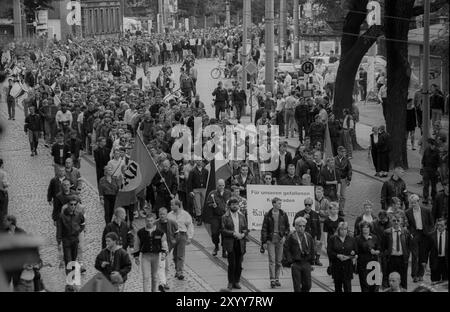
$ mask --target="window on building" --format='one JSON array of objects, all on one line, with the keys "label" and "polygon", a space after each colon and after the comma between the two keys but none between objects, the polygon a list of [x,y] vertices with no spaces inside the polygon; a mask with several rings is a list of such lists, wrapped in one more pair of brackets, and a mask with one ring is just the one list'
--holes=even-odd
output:
[{"label": "window on building", "polygon": [[95,34],[99,33],[99,22],[98,9],[95,9],[94,12],[94,32]]},{"label": "window on building", "polygon": [[100,27],[99,31],[100,33],[104,33],[105,29],[104,20],[104,10],[102,9],[100,9]]},{"label": "window on building", "polygon": [[89,32],[90,34],[95,33],[94,30],[93,12],[93,11],[91,8],[89,11]]}]

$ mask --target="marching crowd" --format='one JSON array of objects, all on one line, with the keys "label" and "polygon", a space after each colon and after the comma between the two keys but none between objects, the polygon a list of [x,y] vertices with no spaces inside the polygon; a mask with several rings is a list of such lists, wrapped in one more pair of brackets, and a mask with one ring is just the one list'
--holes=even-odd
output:
[{"label": "marching crowd", "polygon": [[[331,112],[329,92],[316,91],[314,98],[302,98],[303,85],[292,86],[290,74],[278,80],[275,93],[257,94],[258,104],[255,125],[280,125],[280,136],[293,137],[296,132],[301,143],[293,156],[287,149],[287,142],[281,142],[279,149],[279,167],[272,172],[260,172],[256,162],[230,162],[232,173],[228,179],[217,181],[215,190],[208,190],[208,170],[204,161],[172,160],[170,153],[173,142],[170,129],[181,123],[193,129],[195,117],[201,117],[204,125],[227,126],[231,106],[238,121],[247,104],[245,93],[237,83],[231,91],[224,89],[221,82],[214,91],[215,118],[208,117],[196,88],[195,58],[216,56],[227,59],[227,52],[233,51],[238,58],[241,39],[238,31],[212,29],[204,33],[194,33],[190,36],[173,34],[162,37],[128,36],[121,41],[87,39],[53,43],[44,50],[19,44],[3,51],[1,59],[2,69],[8,70],[7,106],[10,119],[15,120],[15,105],[24,90],[14,88],[18,80],[27,88],[23,106],[26,115],[24,129],[28,136],[32,158],[37,156],[39,140],[42,136],[53,157],[55,176],[49,183],[47,200],[52,209],[52,217],[63,268],[78,260],[84,273],[86,262],[82,254],[85,247],[85,207],[79,198],[84,184],[79,170],[81,154],[92,154],[95,160],[99,198],[104,210],[105,227],[102,238],[102,248],[95,261],[95,266],[118,290],[122,290],[132,267],[131,258],[141,267],[144,291],[168,291],[169,255],[173,257],[177,279],[184,280],[185,248],[192,241],[196,226],[205,225],[214,247],[214,257],[222,248],[222,256],[228,259],[228,290],[239,289],[243,258],[248,237],[246,184],[315,186],[315,199],[305,198],[305,207],[291,221],[282,209],[282,201],[278,197],[272,200],[272,209],[265,214],[261,236],[261,252],[268,251],[270,287],[280,287],[279,275],[283,265],[291,268],[295,291],[310,291],[312,266],[322,266],[320,255],[324,248],[331,263],[327,271],[333,277],[336,291],[350,291],[353,275],[358,273],[362,291],[377,291],[379,287],[367,282],[368,262],[378,262],[383,273],[382,288],[393,291],[405,290],[409,256],[412,255],[412,276],[415,282],[422,281],[428,260],[433,283],[447,279],[448,260],[446,223],[448,212],[448,168],[439,149],[445,143],[437,133],[423,154],[423,199],[428,205],[430,185],[432,209],[420,205],[418,195],[407,195],[402,168],[398,167],[384,184],[380,194],[382,210],[377,216],[372,214],[373,203],[366,201],[353,231],[349,230],[345,212],[346,194],[352,182],[351,162],[358,114],[356,104],[352,111],[344,111],[343,120],[337,120]],[[115,203],[130,161],[130,152],[139,135],[160,170],[145,190],[138,194],[129,206],[116,207]],[[372,136],[372,155],[378,175],[387,177],[389,170],[388,147],[382,148],[384,139],[387,147],[389,139],[380,126]],[[14,216],[7,214],[7,179],[0,160],[0,208],[4,231],[19,232]],[[329,129],[334,156],[323,157],[326,129]],[[183,64],[178,81],[169,65],[171,61]],[[9,276],[15,286],[20,286],[21,272]],[[136,81],[137,66],[143,67],[146,76]],[[145,227],[137,228],[135,218],[145,218]],[[151,66],[165,65],[154,77]],[[438,193],[436,186],[439,180],[444,189]],[[256,50],[252,57],[260,64]],[[228,64],[240,63],[237,58]],[[296,231],[289,231],[292,223]]]}]

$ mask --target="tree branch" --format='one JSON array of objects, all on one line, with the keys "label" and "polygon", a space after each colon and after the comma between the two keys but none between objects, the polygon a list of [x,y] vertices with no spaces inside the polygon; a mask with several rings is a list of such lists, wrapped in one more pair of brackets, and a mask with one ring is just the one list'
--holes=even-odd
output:
[{"label": "tree branch", "polygon": [[[431,3],[430,4],[430,13],[433,12],[437,11],[443,7],[443,5],[448,4],[449,4],[450,1],[448,0],[437,0]],[[424,14],[424,7],[422,4],[421,6],[417,6],[413,8],[413,17],[416,17]]]},{"label": "tree branch", "polygon": [[375,43],[380,36],[384,34],[384,27],[380,25],[373,25],[363,34],[358,38],[352,48],[347,54],[352,58],[356,58],[363,57],[374,43]]}]

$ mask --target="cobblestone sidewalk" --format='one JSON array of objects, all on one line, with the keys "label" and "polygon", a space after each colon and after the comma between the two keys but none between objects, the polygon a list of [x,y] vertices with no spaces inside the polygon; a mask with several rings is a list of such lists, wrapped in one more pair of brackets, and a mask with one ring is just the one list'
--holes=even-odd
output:
[{"label": "cobblestone sidewalk", "polygon": [[[50,151],[42,145],[38,148],[38,157],[30,157],[30,150],[27,137],[23,131],[23,122],[24,118],[22,110],[17,110],[16,121],[7,121],[6,103],[2,102],[0,106],[0,121],[5,131],[0,141],[0,155],[5,161],[5,170],[9,173],[10,181],[10,192],[9,213],[15,215],[18,220],[18,226],[22,228],[28,233],[39,236],[44,239],[45,243],[39,250],[43,261],[52,265],[52,267],[43,268],[41,272],[47,289],[54,292],[64,291],[65,283],[65,274],[63,269],[59,269],[59,263],[56,240],[56,229],[51,219],[52,208],[47,202],[46,197],[48,184],[54,173]],[[97,273],[94,267],[95,258],[101,249],[101,235],[104,227],[103,212],[96,189],[87,183],[83,183],[83,189],[81,193],[81,199],[86,208],[86,227],[84,261],[87,271],[82,278],[82,285]],[[172,292],[202,292],[215,291],[211,286],[188,267],[186,267],[185,281],[180,281],[173,278],[175,270],[172,262],[168,282]],[[142,279],[141,270],[134,264],[125,287],[125,291],[132,292],[142,292]]]}]

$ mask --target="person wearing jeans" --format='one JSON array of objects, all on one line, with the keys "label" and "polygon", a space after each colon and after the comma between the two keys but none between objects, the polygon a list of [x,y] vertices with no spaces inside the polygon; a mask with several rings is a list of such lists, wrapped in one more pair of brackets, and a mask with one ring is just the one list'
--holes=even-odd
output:
[{"label": "person wearing jeans", "polygon": [[[156,292],[158,284],[158,273],[160,261],[160,253],[161,255],[161,260],[164,261],[167,254],[168,248],[166,234],[156,227],[156,215],[152,213],[149,213],[145,220],[145,227],[139,230],[137,233],[135,241],[135,250],[134,254],[135,262],[138,266],[141,264],[143,279],[143,288],[144,292]],[[139,255],[141,255],[141,261],[139,259]]]},{"label": "person wearing jeans", "polygon": [[194,234],[194,227],[192,217],[183,209],[180,201],[174,198],[171,202],[171,211],[168,215],[167,218],[176,222],[178,227],[178,232],[176,237],[176,241],[174,247],[173,255],[175,264],[176,273],[175,277],[176,277],[180,280],[184,279],[183,271],[184,269],[185,249],[186,245],[190,244]]},{"label": "person wearing jeans", "polygon": [[287,214],[281,209],[281,204],[282,202],[280,198],[272,198],[272,208],[265,214],[261,232],[261,241],[263,248],[268,250],[269,264],[269,270],[271,289],[281,285],[279,281],[279,276],[281,268],[281,263],[283,252],[283,245],[286,237],[289,233],[289,222]]},{"label": "person wearing jeans", "polygon": [[39,139],[39,138],[41,131],[41,123],[40,116],[35,113],[35,109],[37,109],[33,106],[29,106],[31,107],[29,109],[30,113],[25,119],[24,131],[28,134],[30,145],[31,152],[31,156],[37,155],[37,150]]}]

